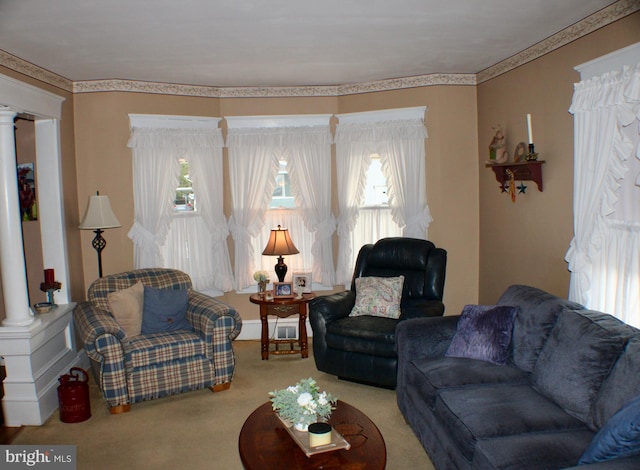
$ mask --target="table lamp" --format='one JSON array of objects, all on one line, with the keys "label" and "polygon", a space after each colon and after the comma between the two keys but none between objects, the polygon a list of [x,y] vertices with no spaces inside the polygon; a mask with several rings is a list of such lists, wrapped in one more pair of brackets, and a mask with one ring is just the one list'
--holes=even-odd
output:
[{"label": "table lamp", "polygon": [[102,269],[101,252],[106,246],[106,240],[102,237],[103,229],[122,227],[120,223],[114,214],[112,210],[108,196],[101,196],[97,191],[95,196],[91,196],[85,213],[81,223],[78,229],[85,230],[93,230],[96,235],[92,242],[93,249],[97,250],[99,277],[102,277]]},{"label": "table lamp", "polygon": [[279,224],[276,230],[272,228],[268,242],[262,254],[272,256],[278,256],[278,263],[274,266],[274,270],[280,282],[283,282],[288,269],[284,261],[283,255],[299,254],[299,250],[295,246],[292,241],[289,234],[288,229],[282,229]]}]

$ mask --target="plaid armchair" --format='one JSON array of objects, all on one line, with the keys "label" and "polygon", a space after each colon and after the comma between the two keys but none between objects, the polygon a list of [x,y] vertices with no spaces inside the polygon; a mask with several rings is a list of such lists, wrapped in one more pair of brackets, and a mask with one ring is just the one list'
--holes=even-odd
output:
[{"label": "plaid armchair", "polygon": [[208,387],[215,391],[228,390],[235,371],[235,358],[231,342],[240,334],[242,322],[236,310],[224,303],[203,294],[190,290],[186,318],[195,331],[180,330],[127,337],[110,312],[107,294],[131,287],[140,280],[145,286],[166,289],[191,289],[192,285],[189,276],[181,271],[161,268],[137,270],[106,276],[93,282],[88,291],[88,300],[77,305],[74,311],[74,319],[98,384],[112,413],[127,412],[132,403]]}]

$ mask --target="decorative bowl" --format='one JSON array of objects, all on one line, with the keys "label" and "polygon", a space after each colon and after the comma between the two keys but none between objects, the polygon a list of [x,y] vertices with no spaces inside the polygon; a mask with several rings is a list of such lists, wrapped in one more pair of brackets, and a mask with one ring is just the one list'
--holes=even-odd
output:
[{"label": "decorative bowl", "polygon": [[51,310],[53,306],[52,303],[48,302],[39,302],[41,303],[37,303],[33,306],[36,311],[36,312],[41,314],[43,313],[47,313]]}]

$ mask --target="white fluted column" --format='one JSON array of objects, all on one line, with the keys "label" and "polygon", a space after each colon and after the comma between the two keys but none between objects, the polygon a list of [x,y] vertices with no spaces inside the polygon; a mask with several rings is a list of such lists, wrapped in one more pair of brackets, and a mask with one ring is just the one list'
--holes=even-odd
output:
[{"label": "white fluted column", "polygon": [[24,259],[24,249],[21,229],[16,168],[14,125],[15,112],[5,107],[0,107],[0,169],[0,190],[2,194],[0,201],[0,269],[2,273],[2,284],[6,317],[2,322],[3,326],[24,326],[31,325],[35,320],[29,307],[28,292]]}]

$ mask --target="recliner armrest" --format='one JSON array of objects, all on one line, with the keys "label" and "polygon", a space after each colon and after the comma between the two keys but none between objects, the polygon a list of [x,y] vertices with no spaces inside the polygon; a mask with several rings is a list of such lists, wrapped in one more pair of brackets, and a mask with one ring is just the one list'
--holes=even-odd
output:
[{"label": "recliner armrest", "polygon": [[310,302],[309,306],[309,310],[321,315],[326,323],[329,323],[337,319],[348,316],[355,304],[355,292],[347,289],[346,291],[324,296],[317,297]]},{"label": "recliner armrest", "polygon": [[327,324],[340,318],[347,317],[351,311],[355,303],[355,292],[349,290],[325,296],[321,296],[314,299],[309,303],[309,319],[313,333],[313,344],[314,359],[319,370],[323,370],[327,347],[326,338]]}]

